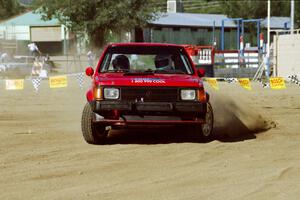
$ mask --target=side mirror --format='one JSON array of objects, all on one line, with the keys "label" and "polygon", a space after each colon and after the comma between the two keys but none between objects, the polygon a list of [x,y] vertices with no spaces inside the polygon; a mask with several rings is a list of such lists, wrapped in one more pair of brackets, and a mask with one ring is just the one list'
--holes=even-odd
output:
[{"label": "side mirror", "polygon": [[205,76],[205,70],[206,69],[201,68],[197,69],[197,73],[200,78],[201,78]]},{"label": "side mirror", "polygon": [[85,71],[86,75],[91,77],[92,76],[94,75],[94,71],[92,67],[87,67]]}]

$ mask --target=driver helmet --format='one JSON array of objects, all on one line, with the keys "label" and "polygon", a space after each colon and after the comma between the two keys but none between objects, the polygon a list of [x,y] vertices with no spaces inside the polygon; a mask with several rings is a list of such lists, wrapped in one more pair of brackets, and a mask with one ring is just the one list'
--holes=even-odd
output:
[{"label": "driver helmet", "polygon": [[169,55],[156,55],[155,60],[155,64],[156,68],[162,68],[166,67],[171,66],[171,60]]},{"label": "driver helmet", "polygon": [[130,65],[129,58],[128,60],[127,56],[123,55],[119,55],[117,56],[116,56],[112,62],[112,64],[115,70],[116,69],[128,70]]}]

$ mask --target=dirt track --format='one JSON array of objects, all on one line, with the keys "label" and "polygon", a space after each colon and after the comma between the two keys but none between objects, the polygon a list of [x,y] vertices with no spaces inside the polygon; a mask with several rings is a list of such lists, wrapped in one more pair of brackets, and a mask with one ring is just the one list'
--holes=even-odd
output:
[{"label": "dirt track", "polygon": [[[207,143],[195,143],[184,137],[184,133],[172,130],[157,130],[115,131],[110,139],[112,144],[103,146],[87,145],[81,135],[80,124],[81,112],[85,103],[84,90],[80,90],[75,80],[70,80],[68,88],[49,90],[46,80],[42,84],[39,94],[35,94],[31,84],[27,82],[23,91],[4,91],[4,81],[0,83],[0,199],[163,199],[300,199],[300,124],[300,87],[288,84],[286,90],[273,91],[254,84],[253,91],[246,91],[234,84],[221,84],[220,91],[212,93],[212,100],[216,118],[216,132],[219,136],[217,140]],[[260,131],[256,135],[251,132]],[[261,131],[271,127],[268,131]],[[231,135],[230,139],[224,135]]]}]

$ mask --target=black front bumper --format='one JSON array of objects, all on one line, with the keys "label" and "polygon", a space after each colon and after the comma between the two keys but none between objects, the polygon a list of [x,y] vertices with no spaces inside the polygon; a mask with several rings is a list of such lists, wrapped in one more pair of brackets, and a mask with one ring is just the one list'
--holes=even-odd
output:
[{"label": "black front bumper", "polygon": [[165,102],[140,102],[118,101],[108,101],[102,100],[104,101],[94,101],[90,102],[93,112],[97,113],[101,115],[108,113],[114,110],[116,110],[122,114],[136,115],[141,114],[149,114],[154,115],[152,114],[163,115],[180,115],[193,114],[202,115],[206,113],[206,103],[202,103],[197,101],[187,102],[171,102],[173,103]]}]

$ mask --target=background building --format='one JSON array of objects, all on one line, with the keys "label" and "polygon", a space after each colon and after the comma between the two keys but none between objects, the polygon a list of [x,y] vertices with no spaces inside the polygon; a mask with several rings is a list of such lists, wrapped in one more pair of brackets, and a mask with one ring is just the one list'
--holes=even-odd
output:
[{"label": "background building", "polygon": [[28,51],[27,44],[31,42],[35,42],[38,46],[41,52],[46,53],[52,55],[66,53],[70,47],[73,43],[75,38],[67,29],[64,25],[63,25],[56,19],[45,21],[41,19],[42,17],[40,13],[35,13],[31,11],[0,23],[0,47],[2,50],[2,52],[9,52],[15,54],[26,54]]},{"label": "background building", "polygon": [[[163,42],[180,44],[211,45],[216,44],[217,48],[220,48],[221,44],[221,32],[222,20],[228,19],[227,15],[215,14],[203,14],[181,13],[170,13],[162,13],[160,17],[153,21],[149,22],[148,27],[144,29],[144,41],[149,42]],[[225,49],[236,49],[238,45],[236,45],[239,40],[237,37],[237,26],[235,22],[226,20],[224,24],[224,34],[225,40],[224,45]],[[290,19],[289,17],[271,17],[271,29],[287,29],[290,27],[289,23]],[[244,43],[250,43],[251,46],[257,46],[256,44],[257,38],[255,33],[251,34],[249,29],[245,28]],[[267,20],[262,18],[260,29],[266,35]],[[256,32],[255,26],[254,29]]]},{"label": "background building", "polygon": [[[217,48],[221,48],[221,32],[222,20],[225,20],[224,27],[224,49],[237,49],[237,44],[239,41],[237,34],[237,25],[236,21],[228,21],[228,16],[221,14],[207,14],[189,13],[185,12],[184,3],[180,0],[168,0],[166,10],[167,12],[163,13],[155,20],[148,23],[148,27],[143,30],[143,41],[150,42],[162,42],[182,44],[207,45],[211,45],[215,44]],[[257,46],[256,22],[246,22],[244,28],[244,44],[248,43],[248,46]],[[290,26],[290,17],[271,17],[271,29],[288,29]],[[266,39],[267,25],[267,19],[261,19],[260,26],[260,31],[263,32]],[[136,41],[141,41],[140,36],[139,38],[135,37]]]},{"label": "background building", "polygon": [[[228,18],[224,15],[212,14],[202,14],[180,13],[163,13],[159,18],[154,21],[150,22],[148,28],[145,29],[144,34],[145,41],[150,42],[164,42],[180,44],[210,45],[212,45],[215,41],[218,47],[220,44],[220,33],[222,20]],[[226,40],[225,44],[226,48],[235,47],[236,37],[236,25],[231,21],[225,21],[225,34]]]}]

